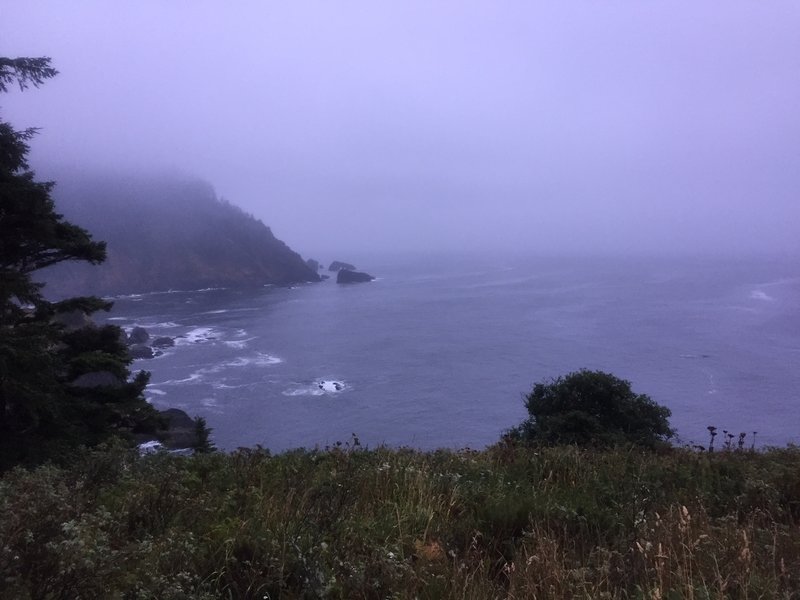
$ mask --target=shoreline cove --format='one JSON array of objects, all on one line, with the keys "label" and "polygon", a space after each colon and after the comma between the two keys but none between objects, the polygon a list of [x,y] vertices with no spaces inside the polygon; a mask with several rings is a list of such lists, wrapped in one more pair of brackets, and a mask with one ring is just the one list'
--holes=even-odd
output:
[{"label": "shoreline cove", "polygon": [[[108,320],[123,327],[142,326],[175,339],[176,345],[155,359],[136,361],[133,367],[153,373],[147,396],[157,407],[172,406],[206,418],[221,449],[258,444],[276,451],[300,447],[322,447],[348,438],[353,431],[371,447],[384,444],[425,449],[487,446],[525,417],[521,399],[533,383],[581,368],[605,370],[632,382],[634,389],[669,407],[681,440],[687,444],[705,444],[707,426],[758,433],[759,446],[797,443],[798,435],[781,415],[793,408],[800,379],[791,367],[800,358],[800,283],[792,263],[695,261],[626,262],[538,261],[507,264],[379,265],[382,277],[366,286],[342,287],[328,281],[293,288],[223,289],[153,295],[144,300],[118,300]],[[769,290],[769,300],[756,292]]]}]

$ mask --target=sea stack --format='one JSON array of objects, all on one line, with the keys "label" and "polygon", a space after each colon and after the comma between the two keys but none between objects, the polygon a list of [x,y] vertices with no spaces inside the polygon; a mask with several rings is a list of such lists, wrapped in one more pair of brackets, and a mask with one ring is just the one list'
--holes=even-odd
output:
[{"label": "sea stack", "polygon": [[337,283],[341,284],[348,283],[352,283],[369,282],[375,279],[374,277],[366,273],[347,269],[340,269],[337,275]]},{"label": "sea stack", "polygon": [[329,267],[329,271],[336,272],[334,271],[339,271],[343,269],[354,271],[356,270],[356,267],[349,263],[344,262],[335,260],[331,263]]}]

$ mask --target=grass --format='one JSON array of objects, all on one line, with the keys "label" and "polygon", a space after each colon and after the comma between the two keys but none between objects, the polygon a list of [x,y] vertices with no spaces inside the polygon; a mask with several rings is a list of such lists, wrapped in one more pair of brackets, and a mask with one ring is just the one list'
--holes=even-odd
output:
[{"label": "grass", "polygon": [[0,589],[2,598],[159,598],[365,598],[800,598],[800,450],[794,448],[706,453],[675,449],[656,454],[631,450],[582,450],[572,447],[530,449],[501,444],[483,451],[426,452],[341,446],[324,450],[286,452],[275,457],[260,449],[192,457],[161,455],[140,458],[118,448],[85,453],[70,467],[10,471],[0,481]]}]

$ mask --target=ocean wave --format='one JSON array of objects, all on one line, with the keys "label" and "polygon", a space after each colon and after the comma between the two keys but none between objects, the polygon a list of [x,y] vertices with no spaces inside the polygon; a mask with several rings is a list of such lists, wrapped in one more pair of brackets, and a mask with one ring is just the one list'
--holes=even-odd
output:
[{"label": "ocean wave", "polygon": [[174,289],[146,292],[140,293],[122,294],[103,296],[103,298],[125,300],[137,300],[151,296],[191,293],[199,293],[213,291],[219,291],[229,289],[225,287],[207,287],[209,288],[194,289],[186,290]]},{"label": "ocean wave", "polygon": [[176,379],[168,380],[161,382],[157,382],[157,385],[180,385],[185,384],[202,383],[204,375],[210,372],[208,369],[201,369],[191,373],[188,377],[181,379]]},{"label": "ocean wave", "polygon": [[283,396],[320,396],[328,394],[337,394],[347,390],[349,386],[344,381],[331,379],[321,379],[309,384],[305,384],[297,385],[282,392]]},{"label": "ocean wave", "polygon": [[153,330],[168,329],[180,327],[181,325],[172,321],[149,321],[145,319],[133,319],[125,317],[114,317],[107,320],[129,321],[131,325],[124,326],[123,329],[129,334],[134,327],[139,327],[143,328],[149,332]]},{"label": "ocean wave", "polygon": [[257,338],[253,337],[240,340],[231,340],[223,342],[226,346],[236,349],[243,349],[247,347],[247,343]]},{"label": "ocean wave", "polygon": [[[253,355],[239,357],[210,366],[205,367],[198,369],[185,378],[168,380],[155,384],[160,386],[167,385],[179,385],[203,383],[207,380],[209,375],[215,375],[229,368],[258,367],[264,367],[279,364],[283,362],[282,358],[266,353],[259,352]],[[223,379],[212,382],[212,386],[221,389],[250,386],[251,383],[240,386],[227,386]],[[156,393],[160,392],[152,390]]]},{"label": "ocean wave", "polygon": [[283,363],[283,360],[276,356],[265,353],[258,353],[253,356],[243,356],[221,364],[222,366],[229,367],[262,366],[265,366]]},{"label": "ocean wave", "polygon": [[250,382],[241,384],[228,384],[220,381],[212,383],[212,387],[215,389],[220,390],[236,389],[247,388],[254,386],[254,382]]},{"label": "ocean wave", "polygon": [[175,345],[183,345],[204,343],[216,340],[219,334],[217,330],[211,327],[199,327],[175,338]]},{"label": "ocean wave", "polygon": [[764,301],[774,301],[774,297],[767,294],[762,290],[758,289],[751,291],[750,296],[751,299],[759,300]]},{"label": "ocean wave", "polygon": [[292,397],[297,396],[320,396],[326,393],[325,392],[312,386],[306,387],[291,388],[282,392],[283,395]]}]

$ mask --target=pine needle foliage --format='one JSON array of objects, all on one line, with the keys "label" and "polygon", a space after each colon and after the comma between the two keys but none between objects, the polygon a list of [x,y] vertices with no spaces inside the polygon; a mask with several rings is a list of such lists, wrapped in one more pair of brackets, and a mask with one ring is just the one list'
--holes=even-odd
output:
[{"label": "pine needle foliage", "polygon": [[[79,445],[94,445],[114,435],[128,435],[138,430],[152,430],[157,424],[156,413],[141,396],[148,377],[144,372],[129,380],[131,360],[115,326],[94,326],[88,319],[84,326],[68,327],[63,317],[72,313],[85,317],[99,310],[108,310],[111,304],[94,297],[77,297],[58,302],[47,301],[34,277],[42,269],[66,261],[81,261],[96,265],[105,259],[105,243],[93,240],[88,232],[57,214],[51,194],[54,183],[37,181],[26,159],[36,129],[17,130],[0,118],[0,471],[16,464],[34,464],[49,460],[61,460]],[[38,86],[57,74],[47,58],[0,58],[0,92],[6,92],[15,82],[21,90]],[[75,385],[81,376],[92,372],[112,372],[118,385],[98,387]]]}]

